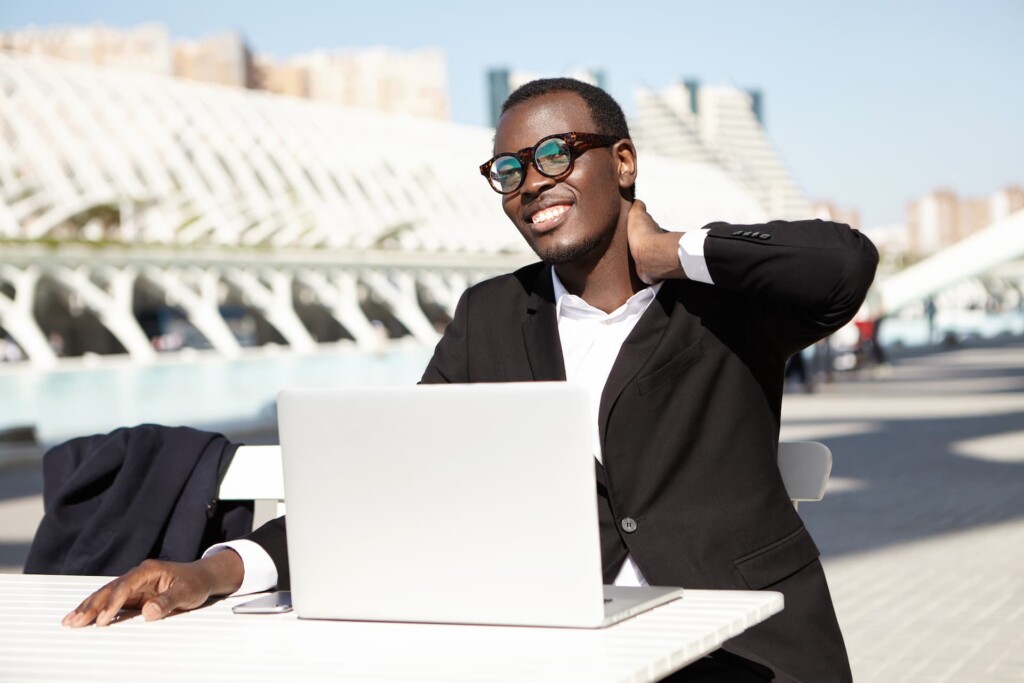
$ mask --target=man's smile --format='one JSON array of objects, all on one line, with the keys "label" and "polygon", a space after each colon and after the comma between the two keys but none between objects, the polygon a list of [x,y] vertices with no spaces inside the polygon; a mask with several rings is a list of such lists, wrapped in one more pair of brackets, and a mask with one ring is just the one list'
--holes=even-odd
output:
[{"label": "man's smile", "polygon": [[530,226],[531,230],[535,233],[547,232],[562,224],[566,219],[568,214],[573,207],[572,202],[561,202],[561,203],[549,205],[538,209],[527,214],[526,221]]}]

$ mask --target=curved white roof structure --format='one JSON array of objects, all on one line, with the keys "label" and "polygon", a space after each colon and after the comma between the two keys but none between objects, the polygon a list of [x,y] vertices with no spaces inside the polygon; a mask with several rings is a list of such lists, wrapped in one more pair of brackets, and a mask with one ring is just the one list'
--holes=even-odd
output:
[{"label": "curved white roof structure", "polygon": [[882,310],[891,313],[912,302],[921,300],[957,283],[989,272],[996,267],[1024,256],[1024,210],[1015,213],[907,268],[890,276],[878,284],[878,291],[881,301]]},{"label": "curved white roof structure", "polygon": [[[410,118],[156,76],[5,53],[0,60],[0,237],[31,239],[65,236],[68,220],[109,206],[119,228],[105,239],[159,244],[345,248],[386,246],[415,251],[493,252],[525,249],[517,233],[506,224],[498,199],[478,175],[477,165],[491,154],[491,130]],[[641,194],[667,227],[681,229],[712,220],[752,221],[762,217],[757,201],[714,167],[641,158]]]},{"label": "curved white roof structure", "polygon": [[38,240],[56,234],[69,218],[99,206],[112,205],[120,212],[117,239],[126,242],[295,247],[366,247],[390,236],[404,249],[495,251],[518,245],[513,235],[497,229],[501,215],[471,174],[457,172],[460,159],[451,149],[487,150],[487,131],[383,115],[231,88],[203,85],[154,76],[9,55],[0,57],[0,85],[3,129],[0,164],[5,210],[0,220],[0,235]]},{"label": "curved white roof structure", "polygon": [[[74,307],[87,309],[133,359],[152,359],[154,339],[142,330],[135,291],[140,282],[178,309],[218,352],[236,355],[241,345],[222,317],[226,289],[236,292],[295,350],[310,350],[318,338],[307,327],[309,307],[319,308],[360,344],[371,348],[377,335],[372,323],[390,314],[405,332],[425,344],[437,338],[438,316],[420,309],[433,304],[450,312],[466,284],[532,260],[532,254],[501,211],[500,199],[479,175],[478,165],[491,155],[492,130],[398,116],[143,73],[78,64],[15,53],[0,53],[0,240],[5,255],[0,265],[0,327],[19,345],[31,362],[50,366],[60,354],[49,346],[55,328],[39,321],[39,285],[66,293]],[[765,219],[757,200],[716,166],[641,155],[640,159],[639,193],[663,227],[683,231],[718,219],[745,224]]]}]

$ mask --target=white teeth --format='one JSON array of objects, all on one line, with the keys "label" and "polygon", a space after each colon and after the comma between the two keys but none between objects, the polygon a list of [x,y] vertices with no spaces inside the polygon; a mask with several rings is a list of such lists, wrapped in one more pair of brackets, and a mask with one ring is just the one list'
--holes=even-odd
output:
[{"label": "white teeth", "polygon": [[557,218],[569,210],[569,205],[560,205],[544,209],[534,214],[531,220],[533,224],[548,222]]}]

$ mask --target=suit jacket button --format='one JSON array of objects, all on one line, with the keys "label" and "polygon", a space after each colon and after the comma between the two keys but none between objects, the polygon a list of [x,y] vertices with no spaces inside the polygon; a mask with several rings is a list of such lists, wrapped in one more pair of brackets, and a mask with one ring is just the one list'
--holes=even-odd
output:
[{"label": "suit jacket button", "polygon": [[763,240],[767,240],[772,238],[770,233],[762,233],[759,235],[759,239]]},{"label": "suit jacket button", "polygon": [[626,517],[621,520],[621,526],[623,530],[627,533],[633,533],[637,528],[637,524],[635,520],[630,517]]},{"label": "suit jacket button", "polygon": [[757,231],[753,231],[750,236],[753,237],[758,237],[762,234],[761,233]]},{"label": "suit jacket button", "polygon": [[751,231],[745,231],[741,234],[745,237],[751,237],[753,234],[753,232]]},{"label": "suit jacket button", "polygon": [[737,230],[732,233],[733,236],[739,236],[743,234],[743,231],[741,230]]}]

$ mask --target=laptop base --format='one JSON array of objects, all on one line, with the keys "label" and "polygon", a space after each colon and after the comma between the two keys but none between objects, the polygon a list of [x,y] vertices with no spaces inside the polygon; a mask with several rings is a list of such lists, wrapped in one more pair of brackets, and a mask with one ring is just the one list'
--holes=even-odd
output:
[{"label": "laptop base", "polygon": [[604,586],[605,618],[600,627],[607,627],[625,620],[644,612],[672,601],[683,597],[684,589],[676,587],[647,586],[637,587],[609,586]]}]

